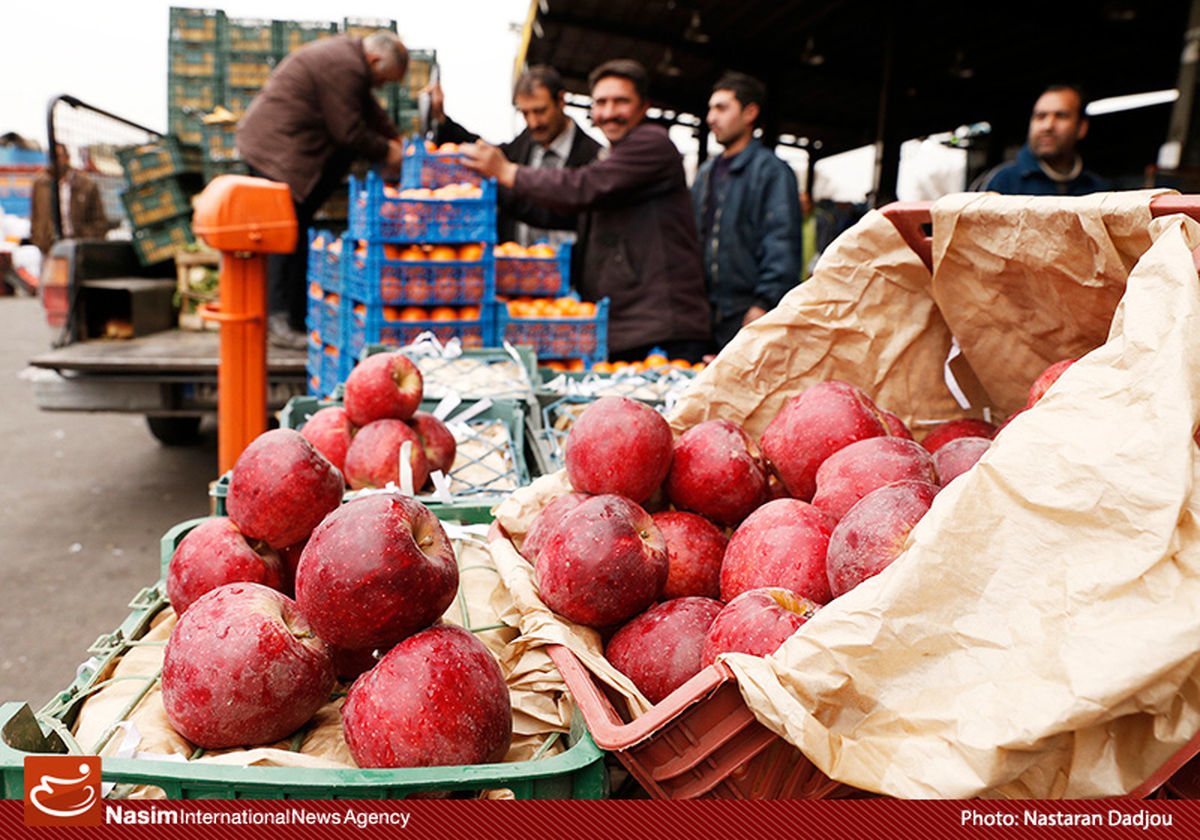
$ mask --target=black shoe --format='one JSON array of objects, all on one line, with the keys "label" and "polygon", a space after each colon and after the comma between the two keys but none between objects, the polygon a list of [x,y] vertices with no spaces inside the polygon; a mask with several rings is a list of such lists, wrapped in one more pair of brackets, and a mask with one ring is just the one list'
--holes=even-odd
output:
[{"label": "black shoe", "polygon": [[287,315],[283,313],[275,313],[268,316],[267,331],[267,340],[269,345],[280,348],[306,351],[307,345],[307,336],[303,333],[292,328],[288,322]]}]

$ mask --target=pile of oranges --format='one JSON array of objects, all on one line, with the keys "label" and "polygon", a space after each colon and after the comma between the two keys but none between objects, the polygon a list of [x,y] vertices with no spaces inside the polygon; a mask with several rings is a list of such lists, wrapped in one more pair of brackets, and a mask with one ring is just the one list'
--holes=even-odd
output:
[{"label": "pile of oranges", "polygon": [[702,362],[692,363],[685,359],[670,359],[665,355],[657,353],[650,353],[644,360],[631,362],[620,361],[612,362],[598,362],[593,365],[591,370],[596,373],[610,374],[620,372],[630,372],[661,371],[667,368],[676,368],[687,371],[702,371],[706,365]]},{"label": "pile of oranges", "polygon": [[383,244],[384,258],[390,261],[464,261],[477,262],[483,258],[484,248],[482,244],[470,243],[457,246],[449,244],[415,244],[405,245]]},{"label": "pile of oranges", "polygon": [[[383,320],[392,322],[465,321],[478,321],[481,316],[481,309],[477,304],[457,307],[449,306],[436,306],[429,308],[414,306],[397,307],[393,306],[383,306],[381,310]],[[365,316],[365,307],[361,304],[356,304],[355,313]]]},{"label": "pile of oranges", "polygon": [[[424,146],[427,154],[446,155],[453,155],[461,153],[459,144],[451,142],[443,143],[439,145],[426,139]],[[415,146],[410,145],[406,150],[406,154],[410,156],[414,155],[416,150]]]},{"label": "pile of oranges", "polygon": [[493,254],[498,258],[553,258],[557,256],[557,249],[544,242],[538,242],[526,247],[514,241],[510,241],[493,246]]},{"label": "pile of oranges", "polygon": [[445,200],[481,198],[484,191],[480,185],[463,182],[459,182],[445,185],[437,188],[413,187],[402,189],[390,184],[384,184],[383,189],[384,198],[395,199],[402,199]]},{"label": "pile of oranges", "polygon": [[506,309],[511,318],[594,318],[596,314],[596,304],[592,302],[582,301],[572,297],[565,296],[554,298],[542,298],[520,297],[506,301]]}]

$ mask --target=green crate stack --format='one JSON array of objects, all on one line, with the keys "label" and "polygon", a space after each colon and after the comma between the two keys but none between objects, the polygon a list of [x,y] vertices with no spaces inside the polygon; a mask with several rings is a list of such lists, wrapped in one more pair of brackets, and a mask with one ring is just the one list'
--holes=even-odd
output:
[{"label": "green crate stack", "polygon": [[169,259],[195,240],[191,230],[191,198],[202,185],[203,152],[199,146],[185,144],[173,133],[154,142],[118,150],[118,159],[122,166],[128,186],[122,196],[122,201],[133,232],[132,240],[135,251],[143,265],[151,265]]},{"label": "green crate stack", "polygon": [[289,53],[304,45],[323,38],[329,37],[338,33],[338,26],[336,22],[276,20],[275,24],[276,30],[276,55],[281,59]]},{"label": "green crate stack", "polygon": [[214,9],[171,8],[168,50],[168,131],[183,143],[198,146],[203,142],[201,118],[224,101],[224,70],[220,48],[227,22],[223,11]]}]

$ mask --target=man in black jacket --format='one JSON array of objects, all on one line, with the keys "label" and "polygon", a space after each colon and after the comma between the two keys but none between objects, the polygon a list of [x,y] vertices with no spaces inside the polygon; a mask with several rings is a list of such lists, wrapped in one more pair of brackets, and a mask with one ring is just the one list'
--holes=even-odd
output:
[{"label": "man in black jacket", "polygon": [[[525,71],[515,84],[513,102],[526,121],[526,129],[510,142],[498,145],[505,157],[514,163],[539,168],[579,167],[595,159],[601,146],[583,131],[565,112],[565,88],[557,71],[547,65],[537,65]],[[501,188],[499,196],[498,237],[499,242],[514,241],[526,246],[538,240],[545,240],[554,245],[574,239],[578,218],[577,214],[557,212],[527,201],[515,199],[509,190]],[[434,139],[438,144],[473,142],[480,137],[445,116],[443,94],[436,83],[430,90],[430,114],[438,125]],[[582,256],[576,248],[572,262]]]}]

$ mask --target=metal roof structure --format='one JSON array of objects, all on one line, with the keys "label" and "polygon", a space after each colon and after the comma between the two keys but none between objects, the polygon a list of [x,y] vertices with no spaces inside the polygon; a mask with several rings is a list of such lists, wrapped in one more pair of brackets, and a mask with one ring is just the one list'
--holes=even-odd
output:
[{"label": "metal roof structure", "polygon": [[[1190,13],[1200,0],[1116,0],[988,3],[858,0],[533,0],[518,65],[549,64],[561,71],[570,91],[586,95],[588,72],[605,59],[634,57],[650,70],[652,103],[670,112],[684,112],[703,117],[713,82],[727,69],[750,73],[766,83],[769,95],[763,126],[770,136],[790,135],[819,157],[877,142],[896,149],[902,140],[952,130],[961,125],[985,121],[993,126],[989,159],[1023,140],[1032,103],[1048,82],[1081,82],[1091,99],[1176,88]],[[1130,119],[1112,119],[1120,137],[1088,141],[1089,155],[1105,158],[1104,148],[1129,158],[1132,169],[1148,164],[1166,137],[1171,108],[1159,106]]]}]

